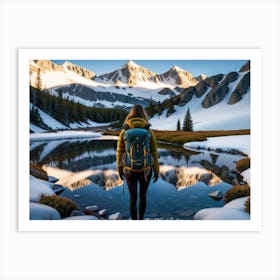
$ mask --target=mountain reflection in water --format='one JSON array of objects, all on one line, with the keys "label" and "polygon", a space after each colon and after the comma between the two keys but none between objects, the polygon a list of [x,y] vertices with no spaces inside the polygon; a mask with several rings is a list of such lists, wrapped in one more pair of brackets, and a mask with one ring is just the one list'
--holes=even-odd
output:
[{"label": "mountain reflection in water", "polygon": [[202,182],[209,186],[213,186],[218,184],[222,182],[222,180],[212,172],[202,168],[196,167],[176,167],[167,165],[163,165],[161,166],[160,167],[160,174],[162,179],[174,185],[178,191],[179,190],[180,190],[193,186],[199,182]]},{"label": "mountain reflection in water", "polygon": [[[123,182],[118,175],[116,164],[116,152],[117,142],[113,140],[105,140],[83,139],[78,141],[74,140],[40,141],[30,142],[30,163],[42,165],[49,175],[59,179],[58,183],[66,188],[62,195],[73,199],[82,207],[94,203],[115,211],[124,211],[129,216],[127,211],[128,205],[128,190],[121,199]],[[191,218],[191,213],[206,207],[223,206],[223,201],[218,202],[208,197],[209,188],[213,191],[219,190],[225,193],[230,188],[235,176],[233,172],[236,163],[241,157],[240,155],[220,154],[209,153],[208,151],[199,152],[192,152],[179,147],[165,146],[159,146],[158,151],[160,167],[160,178],[155,184],[151,182],[147,196],[148,201],[147,212],[151,217],[159,216],[166,218],[175,216],[186,219]],[[79,198],[74,198],[77,193]]]},{"label": "mountain reflection in water", "polygon": [[[37,142],[34,148],[31,147],[31,162],[34,163],[44,164],[46,170],[49,175],[59,178],[58,183],[72,190],[94,183],[106,190],[122,185],[122,181],[118,175],[116,168],[116,141],[104,140],[85,140],[80,141],[74,140],[47,141]],[[166,146],[158,149],[160,166],[160,175],[162,179],[172,184],[179,190],[192,186],[199,182],[203,182],[209,186],[213,186],[225,181],[231,184],[234,179],[234,175],[230,172],[234,169],[235,162],[239,159],[239,155],[216,154],[204,152],[205,153],[194,153],[178,147],[174,148]],[[225,160],[231,156],[234,160]]]}]

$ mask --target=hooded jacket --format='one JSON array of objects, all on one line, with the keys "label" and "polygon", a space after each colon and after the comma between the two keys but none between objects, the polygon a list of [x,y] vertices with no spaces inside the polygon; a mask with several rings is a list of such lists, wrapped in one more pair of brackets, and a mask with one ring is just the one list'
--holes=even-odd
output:
[{"label": "hooded jacket", "polygon": [[[159,167],[158,160],[157,145],[156,138],[154,133],[150,128],[149,131],[151,136],[150,141],[150,152],[153,156],[154,160],[152,168],[155,174],[159,174]],[[117,164],[117,168],[119,172],[123,169],[122,162],[122,158],[125,151],[125,144],[123,139],[123,135],[126,130],[124,128],[119,135],[119,139],[117,145],[117,151],[116,156]],[[131,128],[145,128],[150,125],[146,122],[146,120],[145,119],[137,117],[138,118],[133,118],[129,119],[125,125],[126,125],[128,129]]]}]

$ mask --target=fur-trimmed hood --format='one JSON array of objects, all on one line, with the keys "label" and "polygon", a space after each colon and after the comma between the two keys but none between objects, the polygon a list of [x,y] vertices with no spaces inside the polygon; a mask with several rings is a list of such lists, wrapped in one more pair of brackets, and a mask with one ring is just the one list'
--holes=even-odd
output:
[{"label": "fur-trimmed hood", "polygon": [[148,130],[151,125],[148,123],[147,123],[145,119],[138,117],[134,118],[132,118],[127,121],[127,123],[122,127],[126,130],[130,128],[143,128]]}]

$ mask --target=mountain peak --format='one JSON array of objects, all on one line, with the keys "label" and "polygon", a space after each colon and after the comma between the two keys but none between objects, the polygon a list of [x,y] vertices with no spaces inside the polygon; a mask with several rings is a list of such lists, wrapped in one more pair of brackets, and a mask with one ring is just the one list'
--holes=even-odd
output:
[{"label": "mountain peak", "polygon": [[206,75],[202,73],[203,74],[201,74],[198,76],[194,78],[199,82],[206,79],[208,77]]},{"label": "mountain peak", "polygon": [[73,72],[83,77],[88,79],[92,79],[96,74],[93,72],[87,69],[77,65],[70,63],[72,62],[66,61],[65,61],[62,66],[63,68],[68,70],[69,71]]},{"label": "mountain peak", "polygon": [[133,61],[131,60],[129,60],[127,64],[124,66],[135,67],[142,67],[140,66]]},{"label": "mountain peak", "polygon": [[120,82],[124,84],[126,84],[130,86],[137,86],[138,83],[145,82],[156,82],[156,73],[153,72],[148,69],[141,66],[137,64],[133,61],[129,60],[126,64],[121,67],[121,69],[118,69],[112,72],[104,74],[99,76],[98,79],[99,80],[103,82],[115,83],[119,81]]},{"label": "mountain peak", "polygon": [[162,74],[158,75],[159,81],[167,82],[168,83],[175,86],[186,87],[193,86],[197,84],[198,82],[197,80],[193,78],[192,74],[181,68],[176,65],[173,65],[168,71]]},{"label": "mountain peak", "polygon": [[63,66],[67,66],[65,67],[70,66],[76,66],[74,64],[68,61],[66,61],[61,65]]},{"label": "mountain peak", "polygon": [[244,65],[243,65],[239,71],[239,72],[243,72],[251,70],[250,69],[250,60]]},{"label": "mountain peak", "polygon": [[169,70],[176,71],[182,71],[187,72],[185,70],[181,68],[176,65],[173,65],[171,69]]}]

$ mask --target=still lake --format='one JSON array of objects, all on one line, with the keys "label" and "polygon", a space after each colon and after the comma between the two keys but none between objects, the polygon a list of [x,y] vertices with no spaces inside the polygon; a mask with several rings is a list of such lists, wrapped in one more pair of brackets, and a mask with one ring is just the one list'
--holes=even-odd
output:
[{"label": "still lake", "polygon": [[[108,209],[108,215],[119,211],[125,219],[129,219],[128,205],[130,200],[126,184],[121,181],[116,171],[116,151],[117,141],[110,139],[105,140],[91,139],[76,139],[66,140],[60,140],[38,141],[30,142],[30,159],[31,163],[45,164],[49,175],[59,178],[58,184],[64,185],[65,190],[59,195],[72,199],[83,209],[87,206],[96,205],[101,209]],[[235,163],[244,156],[225,153],[216,153],[204,150],[200,152],[193,152],[180,147],[159,145],[158,149],[160,168],[159,180],[155,183],[151,181],[147,195],[147,206],[145,218],[150,219],[191,219],[198,210],[211,207],[220,207],[224,205],[223,200],[217,201],[209,197],[210,192],[219,191],[224,194],[231,187],[231,183],[234,178]]]}]

